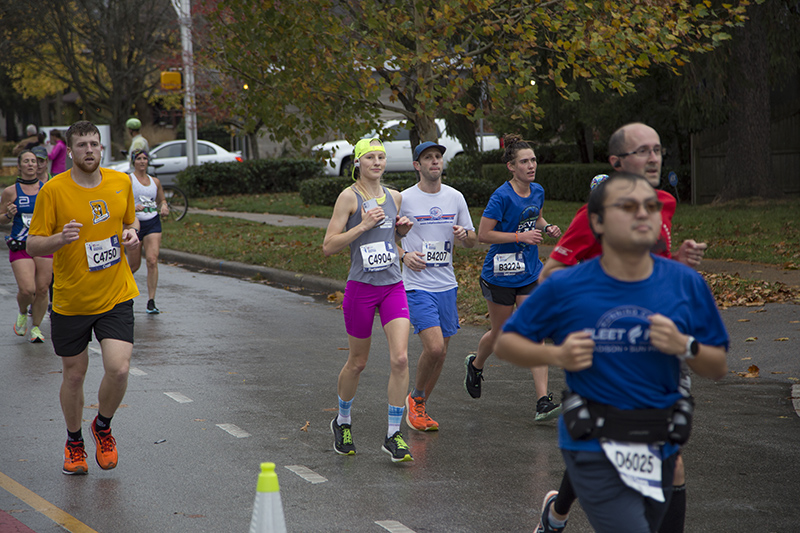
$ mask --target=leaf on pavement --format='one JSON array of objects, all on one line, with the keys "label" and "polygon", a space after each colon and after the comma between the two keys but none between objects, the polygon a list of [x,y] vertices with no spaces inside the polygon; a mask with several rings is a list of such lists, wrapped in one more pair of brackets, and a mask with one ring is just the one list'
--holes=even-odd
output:
[{"label": "leaf on pavement", "polygon": [[739,319],[738,322],[748,322],[751,320],[749,319]]},{"label": "leaf on pavement", "polygon": [[306,421],[304,425],[300,428],[301,431],[308,432],[308,429],[310,425],[310,421]]},{"label": "leaf on pavement", "polygon": [[336,292],[332,293],[327,296],[327,300],[332,303],[341,303],[343,300],[343,293],[340,291],[334,291]]},{"label": "leaf on pavement", "polygon": [[742,377],[749,378],[758,378],[759,376],[759,369],[756,365],[752,365],[748,368],[748,372],[739,372],[738,375]]},{"label": "leaf on pavement", "polygon": [[753,342],[757,340],[757,337],[749,337],[745,339],[745,342]]},{"label": "leaf on pavement", "polygon": [[780,342],[783,341],[789,341],[790,339],[786,337],[780,337],[782,338],[777,338],[773,340]]}]

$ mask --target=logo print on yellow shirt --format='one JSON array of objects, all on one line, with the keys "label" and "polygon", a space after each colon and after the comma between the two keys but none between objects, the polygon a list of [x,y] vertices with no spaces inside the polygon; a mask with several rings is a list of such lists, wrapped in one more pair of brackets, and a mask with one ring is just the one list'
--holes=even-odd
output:
[{"label": "logo print on yellow shirt", "polygon": [[103,200],[96,200],[90,202],[93,218],[93,223],[97,224],[106,220],[109,219],[110,216],[106,202]]}]

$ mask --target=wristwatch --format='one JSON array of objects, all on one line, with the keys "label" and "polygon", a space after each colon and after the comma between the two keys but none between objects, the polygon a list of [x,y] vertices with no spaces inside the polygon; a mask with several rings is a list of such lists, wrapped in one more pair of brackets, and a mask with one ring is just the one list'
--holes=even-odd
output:
[{"label": "wristwatch", "polygon": [[699,343],[694,337],[690,335],[687,340],[685,353],[679,356],[682,360],[688,360],[696,358],[699,351]]}]

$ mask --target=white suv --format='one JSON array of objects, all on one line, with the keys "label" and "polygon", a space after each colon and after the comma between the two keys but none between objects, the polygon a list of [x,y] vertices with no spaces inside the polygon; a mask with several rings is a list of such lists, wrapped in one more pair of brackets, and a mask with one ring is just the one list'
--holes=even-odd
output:
[{"label": "white suv", "polygon": [[[387,158],[386,172],[414,172],[412,160],[413,156],[410,139],[410,130],[399,119],[385,122],[384,128],[394,132],[393,138],[384,142]],[[352,164],[354,146],[344,140],[337,140],[313,146],[312,151],[327,151],[331,154],[330,158],[325,160],[324,171],[326,175],[336,176],[341,175],[349,175]],[[438,143],[447,149],[443,157],[445,169],[451,159],[464,152],[462,145],[456,138],[449,135],[445,128],[445,121],[441,119],[436,119],[438,138]],[[499,140],[494,134],[488,134],[483,137],[483,150],[490,150],[499,148]],[[362,138],[372,138],[376,136],[373,132]]]}]

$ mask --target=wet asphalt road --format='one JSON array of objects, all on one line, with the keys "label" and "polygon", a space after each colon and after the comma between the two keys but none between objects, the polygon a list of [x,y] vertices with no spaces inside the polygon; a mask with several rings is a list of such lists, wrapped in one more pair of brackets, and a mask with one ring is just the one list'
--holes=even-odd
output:
[{"label": "wet asphalt road", "polygon": [[[438,433],[422,434],[404,429],[416,461],[394,465],[380,449],[386,426],[387,349],[383,335],[376,327],[371,360],[363,375],[353,409],[356,457],[340,457],[333,452],[329,423],[336,410],[336,377],[346,357],[346,338],[340,311],[321,295],[302,294],[262,284],[162,264],[157,302],[163,313],[157,317],[144,314],[145,295],[136,298],[136,341],[127,395],[112,424],[121,454],[116,470],[102,472],[90,457],[90,475],[73,478],[60,474],[65,431],[58,401],[60,363],[49,344],[31,345],[12,333],[16,287],[7,261],[0,264],[0,380],[0,434],[6,450],[0,463],[0,509],[38,533],[65,531],[48,516],[55,516],[75,532],[235,532],[248,530],[260,461],[276,462],[288,531],[386,532],[393,520],[397,531],[436,532],[533,531],[545,492],[557,486],[564,466],[556,446],[556,423],[533,424],[535,400],[530,373],[490,358],[482,399],[473,401],[462,388],[464,356],[475,348],[483,329],[465,326],[450,343],[450,354],[428,410],[443,428]],[[798,346],[800,306],[776,305],[759,314],[745,307],[722,312],[732,334],[731,369],[743,371],[752,363],[761,366],[761,378],[743,378],[733,374],[718,383],[696,379],[694,390],[698,403],[695,430],[685,453],[688,476],[688,532],[800,532],[800,421],[790,400],[793,378],[800,378]],[[86,383],[85,436],[96,411],[96,392],[102,370],[99,355],[93,351]],[[591,531],[579,507],[574,508],[567,532]],[[288,468],[302,465],[326,479],[313,484]],[[551,368],[551,389],[558,394],[565,385],[561,372]],[[421,345],[412,335],[409,350],[412,376]],[[136,274],[141,290],[145,287],[144,269]],[[759,340],[745,342],[756,330]],[[89,438],[86,451],[95,451]],[[43,329],[49,339],[49,321]]]}]

